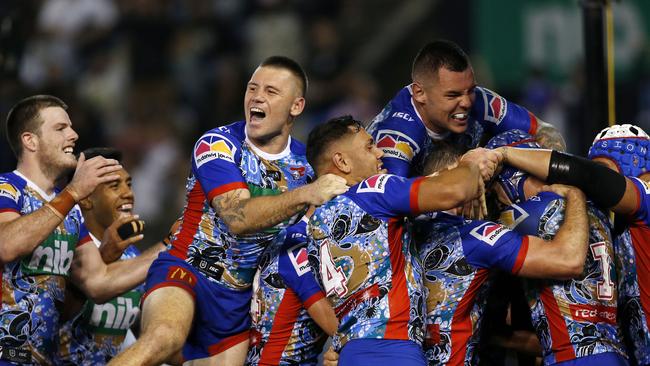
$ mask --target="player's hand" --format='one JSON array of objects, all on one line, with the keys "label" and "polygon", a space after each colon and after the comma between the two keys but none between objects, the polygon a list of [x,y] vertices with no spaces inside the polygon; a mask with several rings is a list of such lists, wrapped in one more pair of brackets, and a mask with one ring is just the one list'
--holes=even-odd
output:
[{"label": "player's hand", "polygon": [[484,219],[487,215],[487,208],[485,196],[485,190],[483,182],[480,182],[479,187],[479,195],[474,199],[470,201],[465,203],[462,214],[465,218],[473,220],[480,220]]},{"label": "player's hand", "polygon": [[323,366],[337,366],[339,357],[339,354],[332,349],[331,346],[323,356]]},{"label": "player's hand", "polygon": [[306,202],[311,205],[318,206],[327,202],[336,196],[344,193],[349,189],[344,178],[333,174],[326,174],[321,176],[315,181],[305,186],[306,194]]},{"label": "player's hand", "polygon": [[544,191],[553,192],[565,198],[573,197],[572,198],[584,201],[587,199],[584,194],[581,190],[576,187],[568,185],[558,184],[554,184],[552,185],[544,185],[540,191]]},{"label": "player's hand", "polygon": [[489,181],[496,171],[503,158],[502,152],[498,150],[491,150],[483,148],[478,148],[469,151],[461,157],[461,162],[468,162],[477,166],[484,181]]},{"label": "player's hand", "polygon": [[133,221],[138,220],[139,216],[137,215],[130,215],[126,216],[123,216],[114,221],[105,231],[99,249],[101,256],[105,263],[111,263],[119,259],[126,248],[131,245],[143,239],[144,235],[143,234],[139,234],[126,238],[122,239],[118,233],[117,229],[124,224]]},{"label": "player's hand", "polygon": [[66,188],[69,190],[77,202],[89,196],[95,189],[98,185],[104,183],[119,179],[119,175],[113,174],[123,168],[116,159],[107,159],[101,156],[92,157],[94,158],[87,160],[82,152],[78,159],[76,169],[73,178]]}]

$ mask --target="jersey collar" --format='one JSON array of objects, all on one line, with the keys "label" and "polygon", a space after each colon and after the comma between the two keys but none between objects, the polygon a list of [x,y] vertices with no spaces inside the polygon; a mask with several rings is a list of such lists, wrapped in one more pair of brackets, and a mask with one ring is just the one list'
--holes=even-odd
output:
[{"label": "jersey collar", "polygon": [[257,147],[250,141],[246,132],[245,133],[245,140],[253,152],[260,157],[268,161],[278,160],[285,157],[289,155],[292,149],[290,148],[292,140],[291,136],[289,136],[286,147],[280,153],[274,154],[268,153],[263,151]]},{"label": "jersey collar", "polygon": [[44,199],[49,202],[50,201],[56,197],[56,192],[53,193],[49,195],[45,193],[46,192],[39,187],[32,181],[17,170],[15,170],[12,172],[21,178],[26,181],[27,185],[38,193]]}]

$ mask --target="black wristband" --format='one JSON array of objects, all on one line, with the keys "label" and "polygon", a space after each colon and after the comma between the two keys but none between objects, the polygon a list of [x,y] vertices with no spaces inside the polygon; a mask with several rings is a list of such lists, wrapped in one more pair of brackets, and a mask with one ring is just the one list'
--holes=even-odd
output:
[{"label": "black wristband", "polygon": [[144,228],[144,220],[134,220],[121,225],[117,230],[117,232],[121,239],[124,240],[134,235],[138,234],[142,232]]},{"label": "black wristband", "polygon": [[618,204],[623,197],[626,187],[626,180],[624,176],[604,166],[584,158],[556,151],[552,151],[547,179],[547,184],[553,184],[557,183],[571,185],[580,188],[585,194],[590,199],[597,205],[602,207],[609,208]]}]

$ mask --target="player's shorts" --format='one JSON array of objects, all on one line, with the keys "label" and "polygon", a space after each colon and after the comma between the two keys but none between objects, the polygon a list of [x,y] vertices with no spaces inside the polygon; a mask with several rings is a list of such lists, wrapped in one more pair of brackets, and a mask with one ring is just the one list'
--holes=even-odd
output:
[{"label": "player's shorts", "polygon": [[182,354],[185,361],[209,357],[220,353],[248,339],[251,322],[250,315],[250,307],[252,296],[252,288],[243,291],[231,289],[209,280],[194,267],[183,260],[164,252],[152,263],[147,275],[144,295],[142,299],[143,304],[147,295],[158,288],[173,286],[183,288],[195,299],[195,312],[193,326],[183,347]]},{"label": "player's shorts", "polygon": [[426,361],[421,346],[412,341],[404,340],[372,339],[354,339],[347,342],[340,352],[338,366],[395,366],[397,363],[400,366],[426,366]]},{"label": "player's shorts", "polygon": [[562,362],[553,365],[570,366],[594,366],[598,365],[617,366],[629,366],[629,362],[621,355],[615,352],[607,352],[594,355],[582,357],[575,359]]}]

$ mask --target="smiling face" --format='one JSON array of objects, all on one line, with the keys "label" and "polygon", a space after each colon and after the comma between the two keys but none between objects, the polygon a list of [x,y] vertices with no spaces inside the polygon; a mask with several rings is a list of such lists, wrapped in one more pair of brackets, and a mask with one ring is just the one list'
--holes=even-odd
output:
[{"label": "smiling face", "polygon": [[[126,170],[122,169],[117,172],[119,179],[108,183],[100,184],[88,198],[88,200],[91,204],[91,210],[94,220],[105,229],[120,217],[133,214],[134,196],[131,185],[131,177]],[[84,211],[84,217],[88,212]]]},{"label": "smiling face", "polygon": [[269,141],[279,136],[288,138],[292,121],[303,111],[305,101],[301,93],[301,85],[299,79],[287,69],[271,66],[261,66],[256,69],[247,85],[244,101],[246,124],[246,130],[248,138],[259,147],[266,145]]},{"label": "smiling face", "polygon": [[428,128],[437,133],[442,133],[449,131],[456,133],[462,133],[467,129],[469,114],[475,98],[474,92],[476,85],[473,70],[470,66],[462,72],[455,72],[443,67],[438,70],[437,75],[431,75],[415,81],[413,85],[413,97],[416,102],[416,107]]},{"label": "smiling face", "polygon": [[52,171],[55,176],[60,176],[70,170],[75,169],[77,161],[73,151],[78,135],[72,128],[72,124],[66,111],[59,107],[48,107],[40,110],[39,115],[42,123],[36,134],[36,154],[41,165],[47,170]]}]

